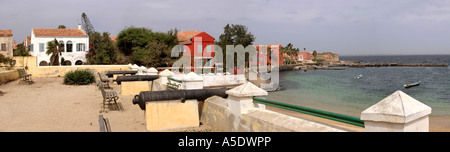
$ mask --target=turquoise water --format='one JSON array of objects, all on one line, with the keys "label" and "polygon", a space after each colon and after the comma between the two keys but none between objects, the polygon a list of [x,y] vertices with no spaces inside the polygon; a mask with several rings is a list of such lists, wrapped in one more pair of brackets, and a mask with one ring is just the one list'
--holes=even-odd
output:
[{"label": "turquoise water", "polygon": [[[333,112],[343,114],[359,117],[361,112],[372,105],[380,101],[397,90],[401,90],[407,94],[429,106],[432,108],[432,117],[450,118],[450,68],[446,67],[379,67],[377,68],[348,68],[345,70],[311,70],[306,72],[300,71],[288,71],[280,72],[280,84],[283,89],[279,91],[269,93],[267,99],[289,103]],[[403,88],[403,84],[411,83],[412,82],[421,81],[421,85],[407,89]],[[363,74],[365,78],[359,79],[353,79],[357,74]]]}]

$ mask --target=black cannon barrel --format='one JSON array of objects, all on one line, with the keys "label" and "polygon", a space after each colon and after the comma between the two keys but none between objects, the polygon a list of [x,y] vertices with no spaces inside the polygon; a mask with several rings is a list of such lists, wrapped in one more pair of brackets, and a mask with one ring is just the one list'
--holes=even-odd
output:
[{"label": "black cannon barrel", "polygon": [[109,71],[105,74],[110,78],[113,77],[114,74],[125,74],[123,75],[128,74],[134,75],[139,71],[135,71],[127,70],[129,71],[122,70],[120,71]]},{"label": "black cannon barrel", "polygon": [[115,81],[116,81],[118,85],[120,85],[122,81],[152,81],[159,78],[159,75],[134,75],[130,76],[118,76]]},{"label": "black cannon barrel", "polygon": [[155,101],[176,100],[180,100],[183,102],[186,100],[192,99],[196,99],[200,101],[203,101],[212,96],[216,95],[225,98],[227,97],[226,90],[227,92],[227,88],[220,88],[218,89],[206,89],[184,90],[175,90],[153,91],[141,91],[138,96],[137,94],[134,98],[132,102],[134,104],[138,104],[141,109],[145,111],[145,103],[148,102]]}]

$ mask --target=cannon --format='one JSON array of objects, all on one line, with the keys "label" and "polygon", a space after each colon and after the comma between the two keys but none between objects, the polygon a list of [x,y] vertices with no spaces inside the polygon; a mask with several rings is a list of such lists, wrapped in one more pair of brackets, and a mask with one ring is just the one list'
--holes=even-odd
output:
[{"label": "cannon", "polygon": [[210,97],[215,95],[220,97],[225,98],[228,96],[225,92],[227,91],[227,88],[221,88],[217,89],[206,89],[184,90],[175,90],[153,91],[141,91],[138,96],[137,94],[132,101],[133,104],[138,104],[141,109],[145,111],[145,103],[148,102],[155,101],[176,100],[180,100],[184,103],[187,100],[192,99],[196,99],[199,101],[203,101]]},{"label": "cannon", "polygon": [[118,85],[120,85],[122,81],[152,81],[159,78],[159,75],[134,75],[130,76],[118,76],[115,81],[116,81]]},{"label": "cannon", "polygon": [[123,74],[125,77],[125,74],[129,74],[134,75],[139,71],[127,71],[121,70],[123,71],[109,71],[105,74],[110,78],[112,78],[114,74]]}]

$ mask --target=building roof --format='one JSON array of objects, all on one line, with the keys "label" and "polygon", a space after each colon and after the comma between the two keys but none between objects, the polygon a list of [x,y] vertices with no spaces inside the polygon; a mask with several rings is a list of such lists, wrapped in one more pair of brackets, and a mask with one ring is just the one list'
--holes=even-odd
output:
[{"label": "building roof", "polygon": [[37,36],[88,36],[83,30],[79,29],[44,29],[34,28],[33,31],[34,35]]},{"label": "building roof", "polygon": [[117,36],[110,36],[111,40],[116,41],[117,40]]},{"label": "building roof", "polygon": [[179,33],[177,33],[177,37],[180,44],[187,44],[191,43],[190,39],[195,36],[201,33],[200,31],[183,31]]},{"label": "building roof", "polygon": [[0,36],[13,36],[12,30],[0,30]]}]

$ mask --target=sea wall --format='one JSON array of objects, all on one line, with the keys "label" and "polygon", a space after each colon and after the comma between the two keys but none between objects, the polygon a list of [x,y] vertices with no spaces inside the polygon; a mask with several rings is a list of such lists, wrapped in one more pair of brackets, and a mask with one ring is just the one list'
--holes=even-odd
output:
[{"label": "sea wall", "polygon": [[256,107],[249,109],[247,113],[238,115],[234,114],[229,110],[228,100],[217,96],[214,96],[206,100],[203,106],[201,118],[201,122],[211,127],[213,131],[226,132],[341,132],[346,131],[340,129],[318,123],[304,119],[290,116]]}]

